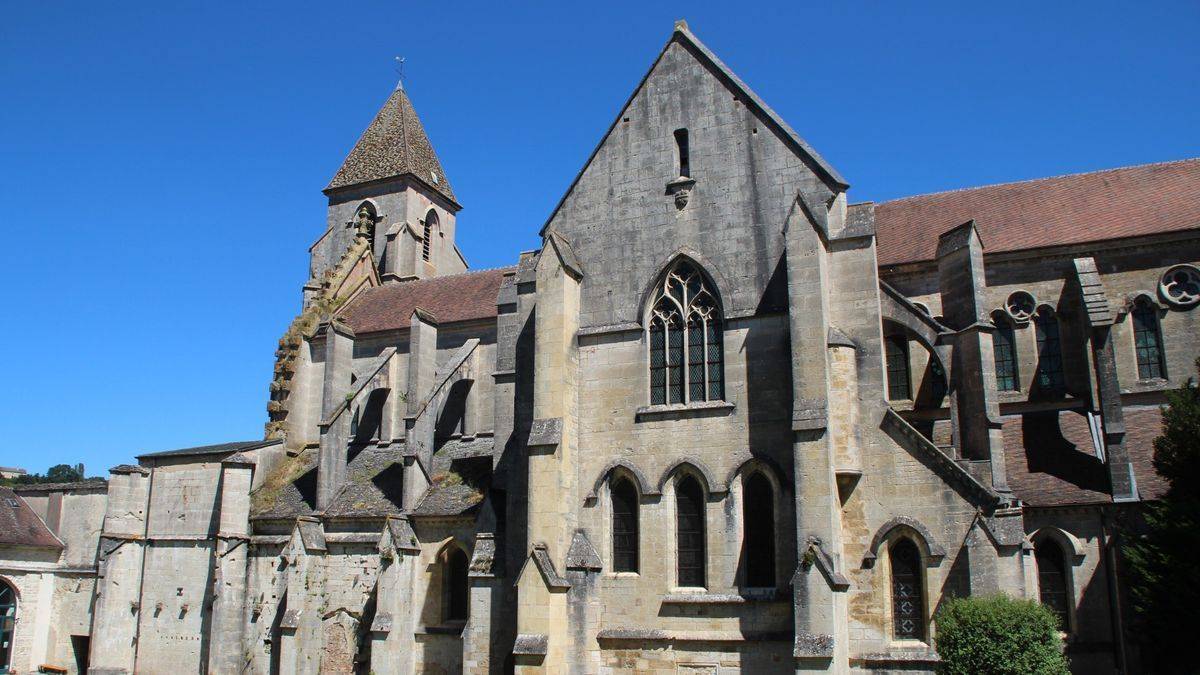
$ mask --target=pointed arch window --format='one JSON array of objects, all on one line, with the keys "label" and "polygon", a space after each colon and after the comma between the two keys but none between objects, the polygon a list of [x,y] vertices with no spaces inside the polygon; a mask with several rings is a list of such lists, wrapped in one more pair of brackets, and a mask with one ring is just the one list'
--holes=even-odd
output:
[{"label": "pointed arch window", "polygon": [[925,616],[924,585],[922,575],[920,554],[915,544],[909,538],[902,538],[892,544],[889,551],[892,581],[892,606],[894,639],[924,640]]},{"label": "pointed arch window", "polygon": [[432,237],[438,224],[438,217],[435,211],[430,210],[425,217],[423,228],[422,253],[422,259],[427,262],[431,260]]},{"label": "pointed arch window", "polygon": [[1060,630],[1067,631],[1068,611],[1068,599],[1067,576],[1064,553],[1061,547],[1056,541],[1047,538],[1038,542],[1035,547],[1035,556],[1038,573],[1039,599],[1058,619]]},{"label": "pointed arch window", "polygon": [[464,550],[453,545],[449,548],[444,564],[443,576],[444,586],[444,621],[465,621],[468,617],[469,596],[468,591],[468,559]]},{"label": "pointed arch window", "polygon": [[1152,303],[1143,297],[1139,297],[1131,313],[1134,331],[1135,348],[1139,379],[1166,379],[1162,339],[1157,307]]},{"label": "pointed arch window", "polygon": [[15,589],[5,581],[0,578],[0,672],[5,673],[11,668],[12,650],[16,620],[17,600]]},{"label": "pointed arch window", "polygon": [[652,302],[648,320],[649,326],[651,401],[654,405],[688,403],[724,399],[723,354],[723,336],[721,314],[715,294],[701,272],[690,262],[682,260],[673,265],[663,277]]},{"label": "pointed arch window", "polygon": [[992,335],[997,386],[998,391],[1018,391],[1018,368],[1016,359],[1015,336],[1012,324],[1006,319],[1002,317],[994,317],[995,330]]},{"label": "pointed arch window", "polygon": [[639,564],[639,528],[638,493],[630,480],[620,477],[613,482],[610,489],[612,502],[613,518],[612,526],[613,568],[614,572],[638,572]]},{"label": "pointed arch window", "polygon": [[677,554],[677,585],[683,587],[705,587],[706,552],[705,499],[703,490],[694,477],[686,475],[676,484]]},{"label": "pointed arch window", "polygon": [[908,344],[903,336],[890,336],[885,339],[885,350],[887,373],[888,396],[889,400],[908,400],[912,398]]},{"label": "pointed arch window", "polygon": [[1037,345],[1037,383],[1040,389],[1051,391],[1061,391],[1065,386],[1062,358],[1060,332],[1059,324],[1054,312],[1047,307],[1042,307],[1035,316],[1034,321]]},{"label": "pointed arch window", "polygon": [[774,496],[771,482],[760,472],[756,471],[748,477],[744,484],[743,509],[745,581],[747,587],[767,588],[776,586],[775,551],[775,529]]}]

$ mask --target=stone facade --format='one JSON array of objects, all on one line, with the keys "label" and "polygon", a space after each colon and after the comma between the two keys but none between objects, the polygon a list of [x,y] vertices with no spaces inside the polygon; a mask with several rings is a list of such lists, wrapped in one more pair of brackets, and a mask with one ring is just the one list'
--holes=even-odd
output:
[{"label": "stone facade", "polygon": [[[1185,182],[1184,200],[1162,190],[1162,207],[1088,241],[1051,231],[1036,242],[1009,232],[1008,214],[974,210],[957,222],[938,224],[954,205],[925,208],[925,201],[976,199],[972,190],[877,205],[848,203],[848,183],[681,23],[542,229],[543,246],[499,270],[470,271],[454,243],[459,206],[405,91],[395,90],[329,186],[328,230],[316,240],[301,313],[279,343],[265,440],[148,454],[113,470],[105,491],[60,507],[88,518],[55,520],[38,495],[27,497],[66,548],[17,547],[0,555],[0,575],[20,591],[14,667],[75,666],[64,635],[90,637],[90,672],[350,673],[929,672],[937,666],[932,617],[943,598],[1002,592],[1060,603],[1072,666],[1079,672],[1136,672],[1136,647],[1126,635],[1116,541],[1162,488],[1148,462],[1164,390],[1184,383],[1199,352],[1195,301],[1159,283],[1188,283],[1200,258],[1199,163],[1192,161],[1138,171]],[[1119,191],[1072,202],[1045,188],[1046,217],[1089,219],[1061,205],[1083,203],[1103,213],[1130,203]],[[1162,377],[1141,377],[1135,339],[1145,348],[1145,303],[1156,316]],[[1056,350],[1033,315],[1044,306],[1057,323]],[[1009,321],[1014,343],[1007,352],[995,336]],[[1043,190],[1038,181],[978,190]]]}]

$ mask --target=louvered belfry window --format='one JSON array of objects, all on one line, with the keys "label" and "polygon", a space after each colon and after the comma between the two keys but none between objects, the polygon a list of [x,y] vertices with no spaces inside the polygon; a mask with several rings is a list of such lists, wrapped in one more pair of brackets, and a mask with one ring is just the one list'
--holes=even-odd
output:
[{"label": "louvered belfry window", "polygon": [[684,476],[676,485],[677,547],[677,585],[683,587],[705,587],[706,548],[705,537],[705,502],[703,490],[692,476]]},{"label": "louvered belfry window", "polygon": [[631,482],[625,478],[618,478],[612,483],[611,494],[613,513],[612,533],[613,537],[613,571],[618,572],[638,572],[639,565],[638,554],[639,543],[638,538],[638,492]]},{"label": "louvered belfry window", "polygon": [[669,270],[658,287],[649,316],[651,400],[652,405],[679,404],[724,399],[723,355],[721,313],[714,294],[700,271],[688,261],[680,260]]},{"label": "louvered belfry window", "polygon": [[892,590],[893,630],[895,639],[924,639],[924,594],[920,555],[914,543],[906,538],[895,541],[889,549],[892,579]]}]

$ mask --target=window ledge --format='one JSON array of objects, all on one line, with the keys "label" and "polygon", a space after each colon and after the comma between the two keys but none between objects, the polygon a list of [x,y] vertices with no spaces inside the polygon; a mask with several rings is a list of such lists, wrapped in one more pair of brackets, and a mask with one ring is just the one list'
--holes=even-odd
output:
[{"label": "window ledge", "polygon": [[663,597],[663,604],[708,604],[712,605],[741,604],[753,602],[772,602],[786,600],[776,589],[770,588],[744,589],[737,593],[680,592],[672,592]]},{"label": "window ledge", "polygon": [[1169,384],[1169,380],[1162,378],[1151,378],[1147,379],[1138,379],[1135,384],[1140,388],[1151,388],[1155,389],[1166,388]]},{"label": "window ledge", "polygon": [[636,416],[637,421],[651,419],[679,419],[693,417],[713,416],[730,413],[736,408],[732,402],[722,401],[706,401],[694,403],[643,406],[637,409]]},{"label": "window ledge", "polygon": [[440,635],[459,636],[464,631],[466,621],[456,621],[441,625],[430,625],[422,627],[415,631],[415,635]]}]

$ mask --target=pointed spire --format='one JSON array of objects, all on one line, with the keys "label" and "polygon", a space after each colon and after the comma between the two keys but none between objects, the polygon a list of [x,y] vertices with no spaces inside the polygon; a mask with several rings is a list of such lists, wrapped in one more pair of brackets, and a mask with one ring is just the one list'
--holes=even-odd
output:
[{"label": "pointed spire", "polygon": [[363,133],[325,190],[327,192],[349,186],[406,175],[411,175],[456,205],[457,200],[437,156],[405,90],[399,85],[392,93],[369,126]]}]

